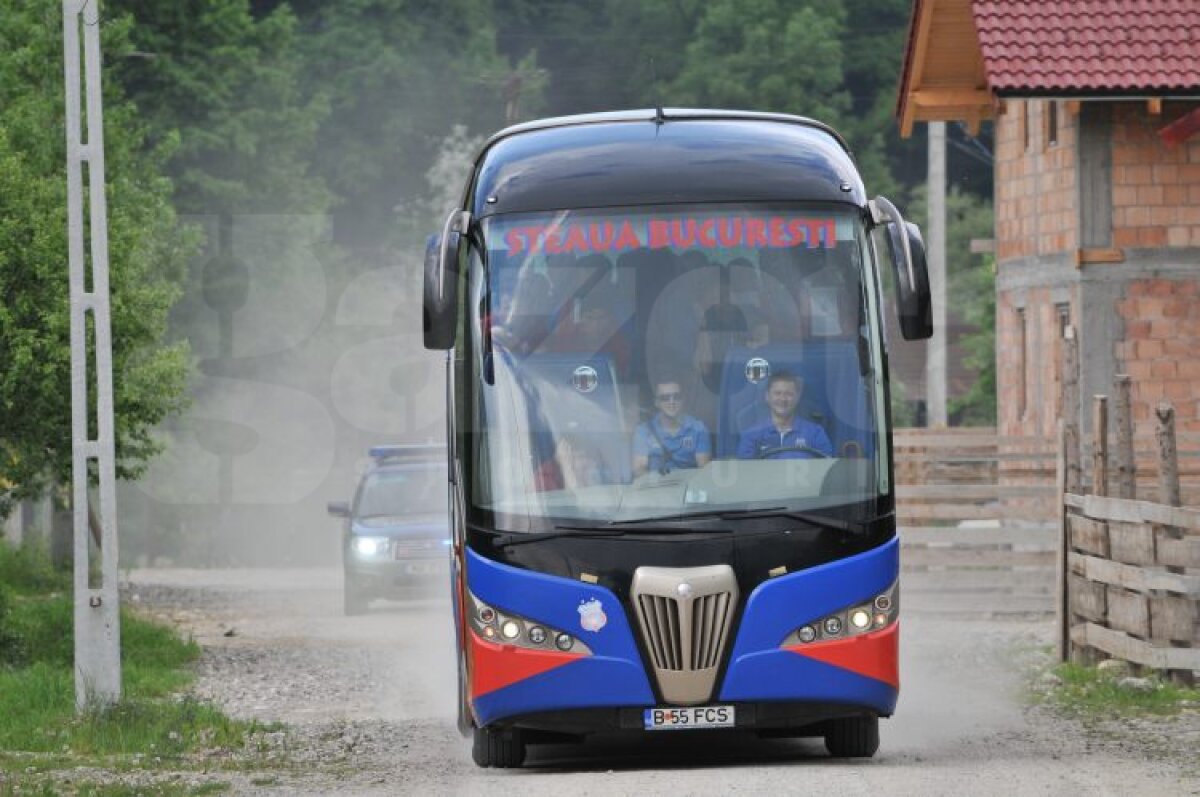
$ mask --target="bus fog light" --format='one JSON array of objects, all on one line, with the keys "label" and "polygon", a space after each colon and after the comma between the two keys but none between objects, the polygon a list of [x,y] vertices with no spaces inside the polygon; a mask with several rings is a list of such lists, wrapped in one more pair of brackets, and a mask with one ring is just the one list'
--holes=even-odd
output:
[{"label": "bus fog light", "polygon": [[865,610],[860,609],[852,612],[849,619],[851,624],[855,628],[860,630],[865,629],[872,623],[872,616]]},{"label": "bus fog light", "polygon": [[532,626],[527,633],[530,641],[536,644],[542,644],[546,638],[546,633],[544,629],[539,626]]},{"label": "bus fog light", "polygon": [[496,632],[494,628],[490,626],[488,626],[483,629],[484,636],[488,639],[492,639],[496,636]]},{"label": "bus fog light", "polygon": [[884,595],[880,595],[875,598],[874,604],[875,609],[881,612],[886,612],[890,610],[892,604],[890,596]]},{"label": "bus fog light", "polygon": [[559,633],[555,639],[555,644],[558,649],[564,651],[570,650],[574,646],[574,641],[572,637],[565,633]]},{"label": "bus fog light", "polygon": [[838,635],[842,630],[842,620],[838,617],[830,617],[825,619],[823,626],[825,633],[831,635]]},{"label": "bus fog light", "polygon": [[506,620],[501,627],[501,634],[507,639],[516,639],[520,634],[520,627],[518,623],[512,620]]},{"label": "bus fog light", "polygon": [[478,610],[478,616],[481,622],[485,624],[490,624],[495,620],[496,614],[495,610],[488,606],[480,606]]},{"label": "bus fog light", "polygon": [[808,643],[814,641],[816,637],[816,631],[811,625],[805,625],[798,630],[797,635],[800,641],[804,643]]},{"label": "bus fog light", "polygon": [[876,615],[875,614],[874,622],[877,627],[882,627],[886,625],[888,620],[887,616],[881,613]]}]

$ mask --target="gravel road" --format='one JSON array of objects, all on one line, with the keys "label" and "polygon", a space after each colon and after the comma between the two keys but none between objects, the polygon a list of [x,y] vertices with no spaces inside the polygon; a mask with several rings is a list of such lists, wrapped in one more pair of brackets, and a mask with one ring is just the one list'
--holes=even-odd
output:
[{"label": "gravel road", "polygon": [[1200,793],[1200,713],[1194,711],[1172,720],[1082,725],[1030,703],[1030,682],[1046,661],[1052,623],[1039,618],[961,616],[937,606],[904,608],[902,648],[902,693],[895,717],[882,723],[880,752],[873,760],[851,763],[828,759],[820,740],[760,741],[735,735],[678,733],[637,742],[605,740],[586,746],[532,746],[527,768],[512,771],[476,769],[453,721],[455,687],[448,599],[436,594],[401,603],[378,603],[367,617],[341,617],[339,570],[249,571],[141,570],[130,573],[127,600],[193,635],[204,646],[196,692],[236,716],[286,723],[287,729],[263,734],[260,745],[283,764],[267,770],[219,776],[239,793],[304,794],[732,794],[785,793],[923,795],[1105,794],[1150,796]]}]

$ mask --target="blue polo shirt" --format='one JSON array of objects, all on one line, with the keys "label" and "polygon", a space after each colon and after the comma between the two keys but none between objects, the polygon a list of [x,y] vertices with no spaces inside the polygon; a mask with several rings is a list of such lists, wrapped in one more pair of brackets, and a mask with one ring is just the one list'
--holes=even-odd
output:
[{"label": "blue polo shirt", "polygon": [[[833,446],[825,430],[816,423],[797,417],[793,421],[791,429],[781,433],[771,421],[752,428],[742,433],[739,439],[737,454],[739,459],[756,459],[760,452],[772,449],[799,447],[805,447],[818,450],[832,457],[834,453]],[[795,450],[771,455],[768,459],[815,458],[817,455],[809,451]]]},{"label": "blue polo shirt", "polygon": [[634,435],[632,445],[634,457],[648,457],[650,472],[662,472],[666,464],[666,470],[698,467],[697,454],[711,454],[710,436],[705,424],[693,417],[685,414],[681,419],[680,428],[673,434],[666,431],[661,422],[661,414],[656,414],[650,421],[639,424]]}]

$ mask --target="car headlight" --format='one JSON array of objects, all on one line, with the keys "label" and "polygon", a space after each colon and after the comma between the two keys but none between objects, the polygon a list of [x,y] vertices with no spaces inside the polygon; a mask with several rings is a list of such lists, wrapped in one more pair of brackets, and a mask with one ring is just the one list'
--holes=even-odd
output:
[{"label": "car headlight", "polygon": [[536,650],[555,650],[591,656],[591,650],[576,637],[546,624],[528,619],[521,616],[499,610],[483,602],[468,592],[471,609],[468,620],[471,628],[479,637],[491,642]]},{"label": "car headlight", "polygon": [[388,550],[389,542],[388,538],[374,537],[355,537],[352,542],[352,546],[355,553],[363,557],[374,557],[384,554]]},{"label": "car headlight", "polygon": [[896,581],[885,591],[875,596],[871,601],[849,607],[825,616],[798,628],[786,637],[780,647],[788,647],[838,639],[844,639],[881,630],[895,622],[898,616],[899,587]]}]

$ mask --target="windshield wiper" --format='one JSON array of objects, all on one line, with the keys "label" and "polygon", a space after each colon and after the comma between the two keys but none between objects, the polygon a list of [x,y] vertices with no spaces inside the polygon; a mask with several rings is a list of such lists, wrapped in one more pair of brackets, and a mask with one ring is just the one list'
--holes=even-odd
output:
[{"label": "windshield wiper", "polygon": [[648,526],[640,527],[632,524],[648,521],[620,521],[626,525],[622,528],[613,528],[614,523],[603,527],[581,526],[556,526],[554,531],[534,533],[508,533],[494,539],[494,544],[499,547],[505,547],[567,536],[587,538],[598,537],[618,537],[633,534],[671,534],[694,533],[730,533],[733,529],[727,528],[691,529],[674,526]]},{"label": "windshield wiper", "polygon": [[595,537],[622,536],[626,534],[625,530],[597,527],[555,526],[553,531],[534,533],[509,533],[497,536],[492,543],[498,547],[506,547],[567,536]]},{"label": "windshield wiper", "polygon": [[802,522],[810,525],[863,535],[879,522],[893,515],[892,513],[870,518],[862,522],[846,521],[820,514],[787,510],[783,505],[775,507],[734,510],[727,509],[675,514],[635,520],[612,521],[611,526],[629,526],[643,522],[686,521],[711,518],[726,520],[740,520],[762,518],[782,518]]},{"label": "windshield wiper", "polygon": [[867,534],[877,523],[895,515],[890,513],[873,517],[863,521],[848,521],[810,512],[787,511],[781,507],[771,509],[749,510],[741,510],[727,515],[741,519],[766,518],[779,517],[806,523],[812,525],[862,535]]}]

